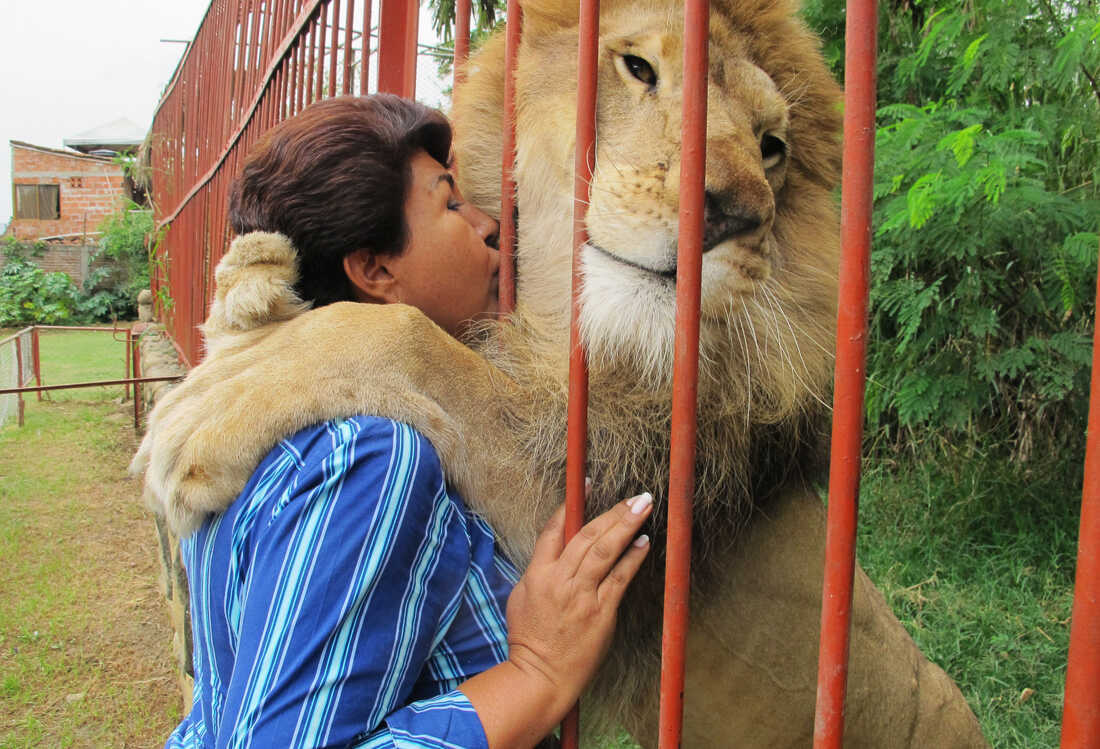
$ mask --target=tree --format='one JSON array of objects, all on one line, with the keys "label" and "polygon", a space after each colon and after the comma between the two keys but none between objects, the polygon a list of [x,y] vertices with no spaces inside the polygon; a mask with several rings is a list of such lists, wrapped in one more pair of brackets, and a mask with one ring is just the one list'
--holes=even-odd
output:
[{"label": "tree", "polygon": [[[880,15],[879,97],[867,400],[870,444],[894,450],[898,445],[975,448],[1020,465],[1036,454],[1081,466],[1085,425],[1097,265],[1100,159],[1100,18],[1095,0],[890,0]],[[806,8],[807,21],[826,35],[825,52],[839,75],[842,71],[843,1],[815,0]]]}]

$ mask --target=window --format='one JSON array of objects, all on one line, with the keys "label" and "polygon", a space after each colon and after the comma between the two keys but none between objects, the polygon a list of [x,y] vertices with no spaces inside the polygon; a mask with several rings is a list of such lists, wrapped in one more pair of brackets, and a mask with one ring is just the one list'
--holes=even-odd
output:
[{"label": "window", "polygon": [[15,185],[15,219],[44,219],[51,220],[60,218],[60,198],[58,185]]}]

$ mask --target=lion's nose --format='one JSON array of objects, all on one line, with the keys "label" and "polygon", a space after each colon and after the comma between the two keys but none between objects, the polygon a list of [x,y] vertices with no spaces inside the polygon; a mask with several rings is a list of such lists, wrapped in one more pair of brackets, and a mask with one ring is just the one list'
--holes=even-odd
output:
[{"label": "lion's nose", "polygon": [[706,252],[725,241],[735,239],[754,245],[760,241],[761,230],[771,219],[772,209],[770,205],[755,205],[723,197],[718,193],[707,190],[705,194],[704,231],[703,251]]}]

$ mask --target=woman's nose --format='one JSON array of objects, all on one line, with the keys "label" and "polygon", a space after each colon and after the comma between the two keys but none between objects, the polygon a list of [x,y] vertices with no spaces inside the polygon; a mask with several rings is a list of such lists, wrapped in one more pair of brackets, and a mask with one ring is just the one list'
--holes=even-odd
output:
[{"label": "woman's nose", "polygon": [[482,211],[469,203],[463,203],[458,212],[468,221],[487,245],[496,248],[499,229],[499,223]]}]

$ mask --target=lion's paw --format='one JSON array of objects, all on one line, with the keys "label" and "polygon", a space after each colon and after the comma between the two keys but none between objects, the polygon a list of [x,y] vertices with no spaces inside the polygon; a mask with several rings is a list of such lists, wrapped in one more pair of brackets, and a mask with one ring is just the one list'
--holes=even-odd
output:
[{"label": "lion's paw", "polygon": [[254,232],[236,237],[215,270],[216,289],[215,299],[203,330],[208,340],[223,333],[246,332],[274,322],[280,322],[297,316],[310,307],[297,296],[293,288],[299,277],[297,252],[288,238],[278,233]]}]

